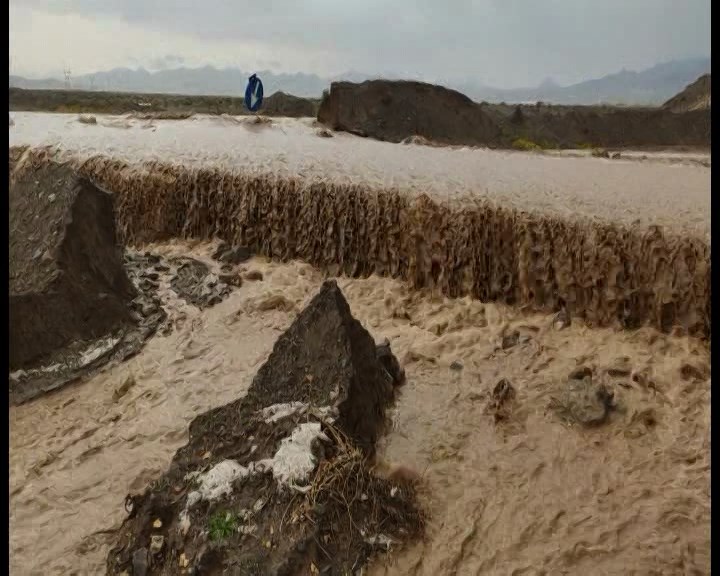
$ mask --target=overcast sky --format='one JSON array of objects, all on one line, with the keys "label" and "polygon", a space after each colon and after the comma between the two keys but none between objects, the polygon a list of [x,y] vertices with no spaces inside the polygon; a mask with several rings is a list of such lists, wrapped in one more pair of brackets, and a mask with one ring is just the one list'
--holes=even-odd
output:
[{"label": "overcast sky", "polygon": [[327,76],[351,70],[371,74],[389,74],[419,77],[429,81],[469,80],[499,87],[531,86],[549,77],[566,84],[626,69],[642,69],[667,60],[710,55],[710,0],[205,0],[10,0],[10,47],[12,73],[28,76],[61,75],[66,64],[75,75],[125,66],[151,69],[209,65],[238,67],[244,71],[268,69],[278,72],[307,72]]}]

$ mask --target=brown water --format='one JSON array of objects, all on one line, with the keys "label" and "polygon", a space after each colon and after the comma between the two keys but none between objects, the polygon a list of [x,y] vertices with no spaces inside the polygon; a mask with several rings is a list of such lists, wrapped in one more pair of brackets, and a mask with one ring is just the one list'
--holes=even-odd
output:
[{"label": "brown water", "polygon": [[[369,571],[371,575],[394,574],[710,574],[710,380],[684,380],[679,371],[684,362],[708,370],[710,354],[701,342],[641,330],[634,333],[587,329],[577,323],[561,331],[554,330],[551,317],[524,314],[504,307],[411,292],[401,282],[373,277],[361,280],[339,279],[353,312],[377,339],[388,337],[407,371],[408,381],[394,411],[394,428],[381,445],[384,458],[413,468],[423,475],[422,499],[431,516],[426,541],[379,560]],[[246,267],[262,271],[265,280],[246,283],[218,306],[201,313],[170,297],[167,309],[177,328],[167,337],[156,336],[135,359],[79,385],[10,410],[11,570],[13,574],[102,574],[113,531],[123,519],[125,494],[139,491],[167,467],[176,449],[187,441],[187,427],[193,416],[241,396],[277,338],[321,285],[322,274],[298,261],[282,265],[255,258]],[[547,407],[578,363],[595,367],[598,374],[624,360],[648,376],[641,385],[628,378],[611,379],[621,410],[602,428],[588,430],[566,425]],[[508,420],[497,423],[486,411],[490,392],[501,377],[509,379],[518,394]],[[160,247],[161,252],[207,257],[211,247],[174,244]],[[518,329],[523,337],[518,345],[502,351],[500,342],[509,329]],[[118,401],[112,395],[130,374],[137,383]],[[463,364],[462,371],[449,367],[456,360]]]},{"label": "brown water", "polygon": [[197,116],[186,120],[150,122],[127,117],[98,116],[98,125],[81,124],[75,114],[13,113],[15,124],[9,131],[10,145],[57,146],[79,158],[102,154],[132,163],[146,160],[179,163],[188,168],[214,166],[230,171],[256,172],[313,181],[319,179],[385,189],[396,188],[408,194],[426,193],[436,199],[464,204],[483,197],[517,209],[614,222],[654,224],[688,231],[706,238],[710,232],[710,168],[670,154],[643,154],[657,161],[615,160],[587,157],[567,157],[571,152],[556,155],[466,148],[440,148],[400,145],[338,133],[331,139],[317,137],[313,119],[278,118],[259,126],[250,123],[251,118]]}]

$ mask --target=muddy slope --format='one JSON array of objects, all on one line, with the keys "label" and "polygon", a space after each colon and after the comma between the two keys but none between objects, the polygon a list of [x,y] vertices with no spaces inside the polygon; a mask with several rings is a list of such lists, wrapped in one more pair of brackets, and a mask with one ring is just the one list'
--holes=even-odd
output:
[{"label": "muddy slope", "polygon": [[100,189],[68,167],[48,163],[36,172],[20,174],[15,172],[10,184],[10,246],[9,250],[10,298],[10,369],[26,367],[36,364],[52,352],[76,340],[89,340],[101,337],[131,322],[129,304],[136,294],[124,270],[121,249],[117,244],[112,195]]},{"label": "muddy slope", "polygon": [[416,507],[414,486],[406,482],[391,482],[372,475],[367,458],[372,456],[398,381],[384,368],[372,337],[352,315],[347,302],[335,281],[328,281],[278,341],[244,397],[197,417],[190,425],[190,442],[178,451],[167,473],[140,496],[129,498],[130,515],[119,532],[118,543],[108,556],[107,573],[186,574],[271,574],[279,576],[319,573],[344,574],[361,568],[374,551],[376,541],[412,539],[421,533],[424,519]]},{"label": "muddy slope", "polygon": [[377,80],[356,84],[345,82],[332,83],[329,93],[322,99],[317,120],[331,128],[397,143],[416,135],[441,144],[474,145],[509,148],[519,139],[528,140],[541,147],[554,148],[575,148],[585,146],[617,147],[694,146],[708,147],[710,143],[710,116],[705,112],[694,111],[678,116],[662,109],[534,105],[530,106],[517,106],[478,104],[458,92],[437,86],[416,82]]}]

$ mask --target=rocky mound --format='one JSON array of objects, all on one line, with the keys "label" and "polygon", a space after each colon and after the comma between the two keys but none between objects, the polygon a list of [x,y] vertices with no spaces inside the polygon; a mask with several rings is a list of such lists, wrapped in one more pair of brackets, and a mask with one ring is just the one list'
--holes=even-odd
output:
[{"label": "rocky mound", "polygon": [[316,102],[308,99],[302,98],[281,92],[276,92],[265,99],[262,109],[262,113],[273,116],[292,117],[314,117],[317,113],[317,106]]},{"label": "rocky mound", "polygon": [[663,106],[664,109],[674,112],[685,112],[699,110],[707,110],[711,109],[711,74],[705,74],[689,85],[681,92],[666,102]]},{"label": "rocky mound", "polygon": [[357,84],[346,82],[334,82],[322,101],[318,113],[318,120],[330,128],[397,143],[410,136],[421,136],[433,142],[466,145],[488,145],[497,141],[501,135],[499,126],[484,112],[480,106],[461,93],[439,86],[411,81],[372,80]]},{"label": "rocky mound", "polygon": [[421,535],[424,520],[415,503],[415,486],[409,482],[384,480],[372,473],[368,465],[385,420],[385,412],[403,375],[386,342],[378,348],[366,330],[352,317],[348,304],[334,281],[329,281],[276,343],[273,351],[254,379],[246,397],[197,417],[190,425],[188,444],[177,452],[168,472],[140,496],[129,496],[126,505],[131,513],[119,531],[118,542],[107,557],[108,574],[273,574],[280,575],[357,573],[374,552]]},{"label": "rocky mound", "polygon": [[117,243],[112,196],[66,167],[58,164],[48,164],[37,170],[13,174],[10,184],[10,214],[9,278],[10,300],[10,369],[35,366],[53,352],[73,342],[97,339],[131,322],[129,304],[136,295],[123,267],[122,252]]}]

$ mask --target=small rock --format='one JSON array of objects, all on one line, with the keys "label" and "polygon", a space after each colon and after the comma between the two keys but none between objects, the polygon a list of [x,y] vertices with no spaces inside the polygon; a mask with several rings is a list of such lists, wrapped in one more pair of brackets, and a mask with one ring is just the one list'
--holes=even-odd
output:
[{"label": "small rock", "polygon": [[457,360],[456,360],[451,363],[450,368],[450,369],[455,371],[459,371],[463,370],[464,366],[462,362]]},{"label": "small rock", "polygon": [[81,123],[91,125],[95,125],[97,124],[97,120],[95,116],[83,114],[79,116],[78,121]]},{"label": "small rock", "polygon": [[161,552],[164,545],[164,536],[156,534],[151,536],[150,552],[152,555],[156,555]]},{"label": "small rock", "polygon": [[231,286],[240,287],[242,286],[242,277],[238,274],[219,274],[219,280]]},{"label": "small rock", "polygon": [[568,379],[573,380],[582,380],[586,378],[592,376],[592,371],[590,367],[584,366],[580,366],[576,368],[569,374]]},{"label": "small rock", "polygon": [[32,258],[35,260],[40,258],[41,257],[43,253],[43,249],[42,248],[38,248],[33,254]]},{"label": "small rock", "polygon": [[610,159],[610,155],[608,151],[603,149],[594,149],[592,152],[592,156],[595,157]]},{"label": "small rock", "polygon": [[569,380],[564,391],[558,407],[562,416],[567,419],[571,419],[585,426],[597,426],[606,422],[610,412],[616,408],[614,401],[614,394],[603,385],[593,383],[592,377],[587,377],[581,380],[573,379]]},{"label": "small rock", "polygon": [[142,316],[147,317],[148,317],[155,313],[157,309],[157,306],[153,303],[147,303],[142,306],[141,311]]},{"label": "small rock", "polygon": [[148,572],[148,552],[146,548],[142,548],[137,550],[133,554],[132,560],[133,572],[133,576],[145,576]]},{"label": "small rock", "polygon": [[244,279],[250,281],[262,281],[263,279],[263,274],[259,271],[255,270],[251,270],[251,271],[246,272],[244,276]]},{"label": "small rock", "polygon": [[51,193],[48,197],[49,202],[52,203],[55,201],[56,195],[57,194]]},{"label": "small rock", "polygon": [[158,517],[153,523],[153,528],[158,529],[160,529],[161,528],[163,524],[161,520]]},{"label": "small rock", "polygon": [[505,350],[515,346],[518,344],[520,337],[519,331],[515,330],[509,334],[504,336],[502,340],[502,349]]},{"label": "small rock", "polygon": [[620,152],[616,152],[611,154],[611,159],[621,159],[622,157],[621,153]]},{"label": "small rock", "polygon": [[225,263],[237,265],[248,260],[252,257],[252,251],[246,246],[239,246],[232,248],[227,248],[225,245],[225,249],[221,253],[220,250],[216,251],[216,255],[220,252],[219,256],[213,256],[218,260]]},{"label": "small rock", "polygon": [[325,128],[321,128],[315,133],[319,136],[325,138],[331,138],[333,137],[333,133],[329,130]]},{"label": "small rock", "polygon": [[683,363],[680,369],[680,372],[683,380],[701,380],[706,379],[707,375],[704,370],[697,366],[689,363]]},{"label": "small rock", "polygon": [[156,290],[160,287],[158,283],[146,278],[144,278],[138,285],[141,291],[146,292],[151,292]]}]

